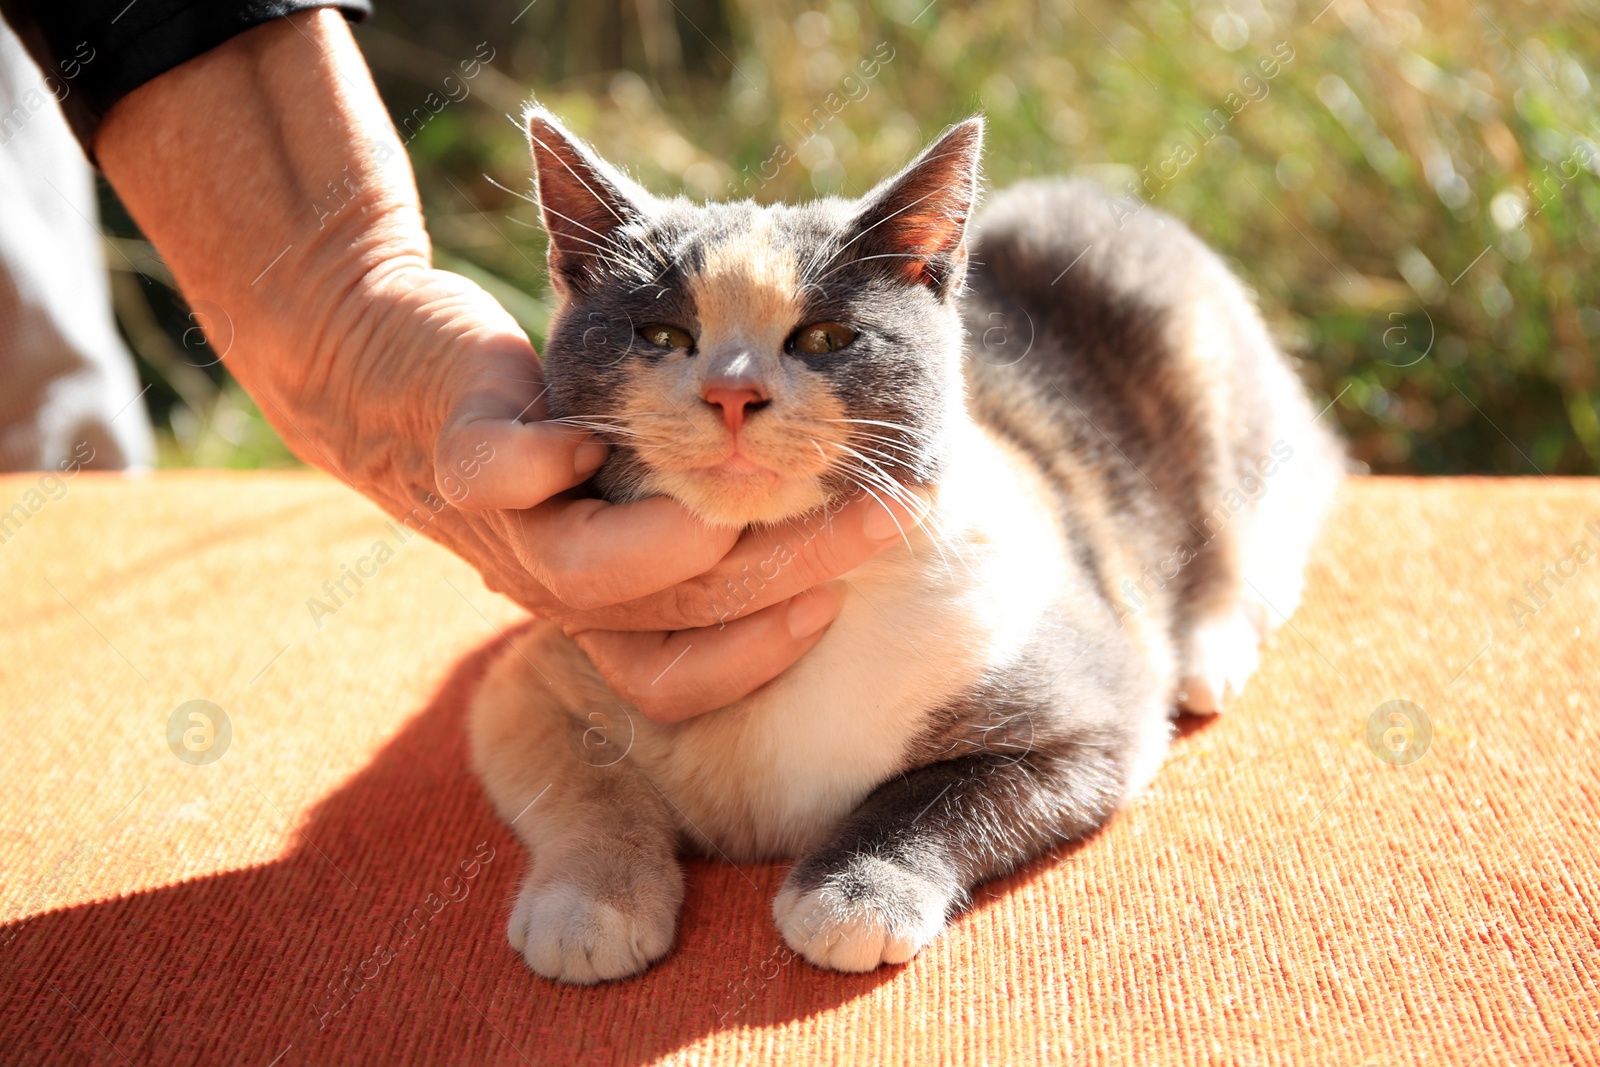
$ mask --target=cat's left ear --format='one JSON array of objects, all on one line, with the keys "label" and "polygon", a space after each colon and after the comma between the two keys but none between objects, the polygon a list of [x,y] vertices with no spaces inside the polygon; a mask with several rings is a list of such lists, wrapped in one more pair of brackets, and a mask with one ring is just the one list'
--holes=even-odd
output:
[{"label": "cat's left ear", "polygon": [[977,197],[984,124],[982,116],[974,116],[950,128],[904,169],[868,194],[852,224],[852,240],[859,249],[858,262],[876,255],[883,266],[913,284],[925,284],[941,299],[952,299],[961,289],[967,258],[965,243],[966,227]]}]

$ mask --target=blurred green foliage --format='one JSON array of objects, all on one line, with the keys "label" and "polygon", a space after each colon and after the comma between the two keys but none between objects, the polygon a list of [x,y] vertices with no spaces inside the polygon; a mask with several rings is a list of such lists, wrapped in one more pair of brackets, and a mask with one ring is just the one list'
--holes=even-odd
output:
[{"label": "blurred green foliage", "polygon": [[[1600,0],[1543,5],[1510,0],[1175,1],[882,0],[811,5],[740,0],[457,0],[379,0],[377,14],[357,33],[414,164],[440,265],[471,275],[502,299],[538,342],[549,312],[542,239],[528,193],[527,150],[512,117],[532,92],[654,191],[712,199],[752,195],[763,201],[865,192],[949,122],[981,109],[988,117],[987,179],[998,187],[1025,176],[1074,171],[1099,177],[1136,210],[1141,199],[1180,217],[1224,253],[1259,294],[1268,319],[1360,459],[1379,472],[1594,473],[1600,454],[1595,357],[1600,327]],[[219,366],[200,370],[213,389],[164,384],[167,461],[226,465],[283,462],[285,454]],[[182,308],[154,314],[184,353]],[[162,378],[158,362],[130,329],[147,377]],[[119,307],[141,295],[122,286]]]}]

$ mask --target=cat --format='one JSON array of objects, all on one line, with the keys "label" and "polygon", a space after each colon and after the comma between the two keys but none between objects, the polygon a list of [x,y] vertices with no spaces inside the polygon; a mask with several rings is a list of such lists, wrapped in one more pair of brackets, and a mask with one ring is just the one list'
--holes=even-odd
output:
[{"label": "cat", "polygon": [[777,679],[733,705],[680,723],[657,724],[622,705],[559,626],[536,620],[488,670],[469,713],[471,759],[495,808],[530,850],[529,870],[509,917],[509,941],[537,974],[581,985],[637,974],[670,951],[684,890],[681,849],[736,862],[793,857],[772,913],[786,943],[817,966],[855,972],[906,961],[938,935],[976,886],[1101,825],[1158,771],[1177,710],[1213,714],[1241,690],[1271,629],[1296,609],[1307,557],[1340,481],[1344,460],[1238,280],[1184,225],[1146,205],[1133,210],[1085,181],[1030,180],[999,193],[977,218],[982,117],[954,125],[898,173],[857,201],[829,198],[798,206],[657,199],[602,159],[538,106],[525,115],[558,308],[542,353],[552,413],[596,430],[613,448],[593,486],[613,502],[665,493],[716,525],[789,524],[798,541],[856,493],[895,494],[926,512],[899,544],[849,574],[843,608],[819,644]]}]

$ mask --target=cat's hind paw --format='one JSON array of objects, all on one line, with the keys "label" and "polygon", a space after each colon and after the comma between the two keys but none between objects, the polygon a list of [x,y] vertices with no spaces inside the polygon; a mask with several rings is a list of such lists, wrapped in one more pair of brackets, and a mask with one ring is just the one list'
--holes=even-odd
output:
[{"label": "cat's hind paw", "polygon": [[1219,713],[1240,695],[1259,664],[1262,628],[1251,621],[1245,610],[1239,609],[1229,616],[1200,624],[1190,638],[1189,669],[1180,684],[1176,702],[1182,711],[1197,715],[1213,715]]},{"label": "cat's hind paw", "polygon": [[883,964],[905,963],[943,931],[953,900],[952,893],[919,874],[879,857],[857,855],[843,868],[819,876],[803,877],[800,867],[792,870],[772,907],[778,928],[791,948],[819,967],[848,972],[868,972]]},{"label": "cat's hind paw", "polygon": [[510,917],[508,933],[512,947],[520,952],[530,968],[546,978],[584,986],[643,973],[650,964],[666,955],[672,946],[681,893],[643,893],[601,900],[577,883],[561,882],[523,886]]}]

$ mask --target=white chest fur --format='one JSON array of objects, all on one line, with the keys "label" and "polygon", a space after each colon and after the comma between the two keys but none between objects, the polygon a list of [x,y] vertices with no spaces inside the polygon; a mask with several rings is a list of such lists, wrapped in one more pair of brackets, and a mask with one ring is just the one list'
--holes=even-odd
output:
[{"label": "white chest fur", "polygon": [[824,639],[806,657],[773,683],[728,709],[677,725],[641,724],[633,756],[671,800],[696,836],[730,859],[796,854],[900,768],[908,745],[926,726],[929,715],[1017,656],[1063,588],[1067,551],[1046,495],[1027,461],[973,428],[971,440],[956,450],[960,466],[945,473],[930,518],[902,544],[847,575],[846,603]]}]

